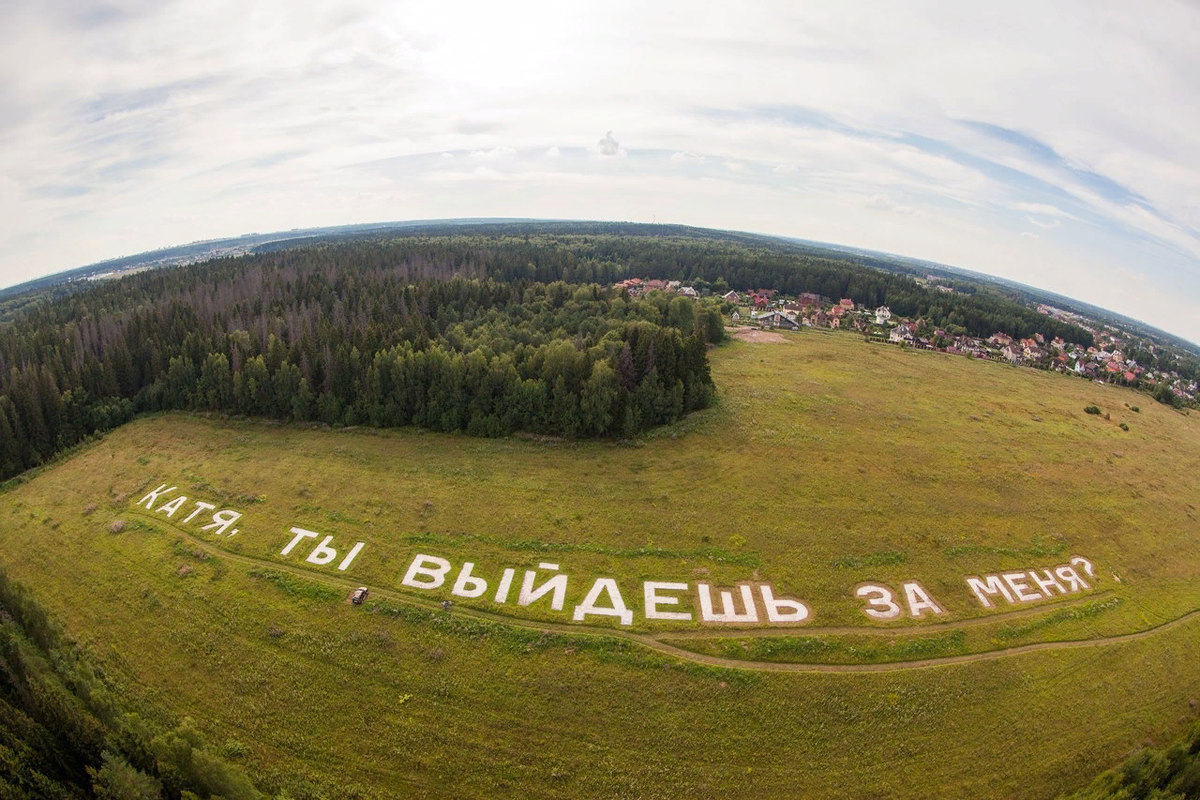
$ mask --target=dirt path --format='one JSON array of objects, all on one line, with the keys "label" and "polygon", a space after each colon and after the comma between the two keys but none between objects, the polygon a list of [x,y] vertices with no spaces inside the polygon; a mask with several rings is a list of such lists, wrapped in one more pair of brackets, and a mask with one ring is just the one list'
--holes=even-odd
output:
[{"label": "dirt path", "polygon": [[[1041,650],[1060,650],[1104,646],[1142,639],[1182,625],[1200,616],[1199,609],[1148,629],[1132,633],[1084,640],[1035,643],[1000,650],[909,661],[872,664],[817,664],[750,661],[698,654],[672,645],[660,639],[721,638],[740,638],[787,635],[813,635],[839,633],[896,635],[954,628],[996,621],[1001,615],[925,626],[919,629],[812,628],[780,630],[756,629],[715,632],[691,631],[644,634],[608,628],[600,629],[578,625],[517,619],[509,616],[456,606],[451,613],[510,626],[577,636],[595,636],[625,639],[667,655],[702,664],[740,670],[812,673],[854,673],[885,672],[960,664],[998,659]],[[271,561],[230,552],[171,525],[172,530],[195,546],[216,557],[247,565],[289,573],[308,580],[345,589],[348,593],[362,582]],[[374,596],[433,611],[440,610],[440,601],[419,599],[388,589],[371,587]],[[1003,615],[1003,619],[1033,615],[1043,610],[1034,608]],[[162,524],[163,518],[132,511],[135,516]],[[1084,600],[1094,600],[1099,595],[1092,595]]]}]

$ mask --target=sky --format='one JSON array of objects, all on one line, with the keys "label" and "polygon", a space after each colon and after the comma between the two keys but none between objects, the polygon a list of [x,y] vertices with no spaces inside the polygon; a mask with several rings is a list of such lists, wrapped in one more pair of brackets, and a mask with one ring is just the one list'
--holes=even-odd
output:
[{"label": "sky", "polygon": [[0,287],[108,258],[203,239],[305,227],[396,220],[483,216],[655,221],[784,235],[880,250],[999,275],[1112,309],[1200,343],[1200,2],[1058,2],[755,2],[377,2],[174,0],[15,0],[0,7]]}]

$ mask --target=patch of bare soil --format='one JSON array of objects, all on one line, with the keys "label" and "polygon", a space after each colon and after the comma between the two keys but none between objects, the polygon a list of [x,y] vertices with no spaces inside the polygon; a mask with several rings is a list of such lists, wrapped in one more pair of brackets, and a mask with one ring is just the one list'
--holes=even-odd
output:
[{"label": "patch of bare soil", "polygon": [[752,328],[744,326],[740,326],[732,329],[730,334],[732,338],[743,341],[759,343],[784,343],[786,340],[780,333]]}]

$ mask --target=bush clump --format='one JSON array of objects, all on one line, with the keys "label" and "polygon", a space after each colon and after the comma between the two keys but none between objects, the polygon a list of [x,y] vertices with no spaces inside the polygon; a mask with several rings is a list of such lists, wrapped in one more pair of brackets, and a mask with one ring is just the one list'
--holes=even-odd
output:
[{"label": "bush clump", "polygon": [[1119,424],[1119,426],[1123,431],[1129,431],[1129,426],[1125,423],[1123,422]]},{"label": "bush clump", "polygon": [[1101,412],[1100,408],[1094,405],[1089,405],[1084,408],[1085,413],[1093,415],[1099,415]]}]

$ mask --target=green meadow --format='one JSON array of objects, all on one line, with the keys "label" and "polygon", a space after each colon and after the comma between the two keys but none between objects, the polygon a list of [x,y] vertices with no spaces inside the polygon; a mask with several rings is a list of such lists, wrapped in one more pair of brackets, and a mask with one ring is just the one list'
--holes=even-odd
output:
[{"label": "green meadow", "polygon": [[[96,659],[142,713],[168,722],[190,715],[209,741],[225,743],[266,789],[302,797],[890,797],[1049,797],[1078,786],[1146,741],[1167,742],[1195,719],[1200,602],[1200,416],[1168,408],[1130,390],[1012,366],[864,342],[854,335],[804,332],[776,344],[733,342],[710,351],[717,405],[634,441],[575,442],[519,437],[492,440],[411,430],[325,429],[172,414],[140,419],[11,485],[0,498],[0,560]],[[981,605],[964,578],[1065,565],[1078,555],[1092,564],[1086,590],[1025,603]],[[802,623],[705,624],[693,597],[701,581],[726,592],[746,583],[804,603],[811,613]],[[886,584],[902,606],[904,582],[917,582],[944,612],[884,621],[866,616],[856,586]],[[599,577],[613,579],[633,617],[629,626],[608,615],[572,621],[572,610]],[[549,594],[523,607],[515,601],[525,572],[568,575],[563,611],[552,609]],[[691,620],[646,619],[644,581],[688,583],[672,610],[691,613]],[[417,553],[452,563],[442,586],[422,590],[401,583]],[[212,511],[187,519],[196,500],[243,514],[222,536],[202,529]],[[489,590],[475,599],[450,594],[455,576],[468,560]],[[324,565],[305,559],[326,536],[339,555]],[[504,569],[515,574],[507,602],[493,600]],[[177,488],[146,508],[137,501],[162,484]],[[372,589],[362,608],[346,600],[358,584]],[[295,527],[317,533],[283,554]],[[169,517],[160,507],[181,494],[189,501]],[[356,541],[364,545],[346,570],[336,569]]]}]

